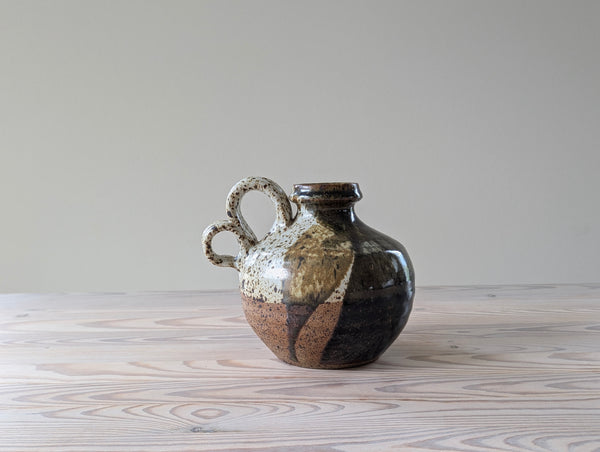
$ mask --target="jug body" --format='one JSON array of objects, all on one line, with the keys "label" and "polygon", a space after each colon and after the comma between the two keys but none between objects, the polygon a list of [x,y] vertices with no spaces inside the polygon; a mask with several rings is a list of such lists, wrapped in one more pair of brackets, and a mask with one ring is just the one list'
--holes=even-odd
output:
[{"label": "jug body", "polygon": [[[411,311],[414,295],[414,271],[407,252],[399,242],[367,226],[355,214],[354,205],[361,197],[358,185],[351,183],[297,184],[290,198],[298,207],[296,218],[287,217],[287,197],[276,199],[285,206],[278,209],[278,219],[272,230],[259,242],[255,237],[239,238],[241,249],[240,254],[229,262],[238,269],[243,310],[248,322],[258,336],[277,357],[290,364],[314,368],[339,368],[357,366],[374,361],[393,343],[404,327]],[[236,233],[248,227],[242,219],[240,225],[226,229]],[[264,189],[264,184],[254,184]]]}]

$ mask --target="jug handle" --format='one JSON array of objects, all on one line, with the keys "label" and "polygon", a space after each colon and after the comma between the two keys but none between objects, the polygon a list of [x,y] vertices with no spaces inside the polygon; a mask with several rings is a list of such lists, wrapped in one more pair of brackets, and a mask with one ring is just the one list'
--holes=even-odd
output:
[{"label": "jug handle", "polygon": [[[260,242],[243,217],[241,211],[241,200],[246,193],[253,190],[261,191],[267,195],[276,206],[276,220],[267,235],[278,232],[288,227],[293,221],[290,201],[282,188],[272,180],[262,177],[247,177],[234,185],[227,196],[226,205],[226,212],[229,219],[214,222],[205,229],[202,240],[204,252],[209,261],[216,266],[229,267],[239,270],[239,264],[250,248]],[[240,250],[237,256],[215,254],[212,245],[212,241],[215,235],[224,231],[232,232],[236,237],[240,246]]]}]

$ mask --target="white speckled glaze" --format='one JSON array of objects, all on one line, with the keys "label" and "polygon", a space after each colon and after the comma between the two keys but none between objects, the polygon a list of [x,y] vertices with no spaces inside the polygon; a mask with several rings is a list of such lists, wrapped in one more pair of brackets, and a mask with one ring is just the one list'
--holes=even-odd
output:
[{"label": "white speckled glaze", "polygon": [[[401,244],[365,225],[354,215],[354,203],[362,197],[357,184],[345,183],[305,184],[297,185],[291,198],[298,206],[298,214],[293,218],[289,199],[275,182],[261,177],[249,177],[238,182],[229,193],[226,204],[227,219],[213,223],[204,231],[203,244],[206,256],[215,265],[232,267],[239,271],[240,289],[246,318],[256,333],[279,358],[291,364],[308,367],[335,368],[354,366],[373,361],[394,341],[408,319],[414,294],[414,275],[408,255]],[[272,228],[260,242],[241,215],[240,203],[244,194],[253,189],[266,193],[276,206],[276,219]],[[211,243],[214,235],[222,231],[232,232],[238,239],[240,250],[237,256],[218,255],[213,251]]]},{"label": "white speckled glaze", "polygon": [[[238,182],[229,192],[226,203],[226,211],[228,219],[215,222],[205,229],[203,236],[203,243],[204,251],[208,259],[215,265],[235,268],[240,271],[242,262],[252,247],[259,242],[241,214],[241,200],[247,192],[254,190],[262,191],[274,202],[276,209],[276,219],[268,235],[269,236],[280,231],[284,231],[292,222],[292,210],[287,196],[281,187],[271,180],[263,177],[248,177]],[[232,232],[237,238],[240,245],[240,252],[236,257],[216,254],[212,248],[212,238],[218,233],[223,231]]]}]

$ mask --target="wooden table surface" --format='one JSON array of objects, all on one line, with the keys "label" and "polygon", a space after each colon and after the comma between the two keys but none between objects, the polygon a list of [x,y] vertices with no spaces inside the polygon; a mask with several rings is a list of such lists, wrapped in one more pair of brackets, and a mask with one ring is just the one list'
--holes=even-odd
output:
[{"label": "wooden table surface", "polygon": [[569,451],[600,451],[600,284],[583,285],[464,287],[419,287],[413,312],[405,331],[377,363],[345,370],[314,370],[293,367],[276,360],[246,324],[237,292],[179,292],[122,294],[0,295],[0,451],[173,451],[196,450],[341,451],[400,450],[486,451],[490,450]]}]

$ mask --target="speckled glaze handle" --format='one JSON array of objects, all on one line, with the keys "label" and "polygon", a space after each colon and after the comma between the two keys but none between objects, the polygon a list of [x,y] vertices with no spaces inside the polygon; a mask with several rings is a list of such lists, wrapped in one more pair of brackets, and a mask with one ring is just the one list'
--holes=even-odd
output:
[{"label": "speckled glaze handle", "polygon": [[[258,240],[253,232],[243,217],[241,211],[241,200],[248,191],[256,190],[264,193],[274,202],[276,209],[276,219],[268,234],[275,233],[288,227],[292,222],[292,212],[289,200],[283,189],[272,180],[262,177],[248,177],[238,182],[229,192],[226,203],[227,220],[218,221],[208,226],[203,233],[203,244],[204,252],[209,261],[217,266],[232,267],[238,270],[241,261],[251,247],[257,244]],[[215,254],[212,245],[212,238],[221,231],[227,231],[233,233],[236,237],[240,246],[240,251],[237,256]]]}]

